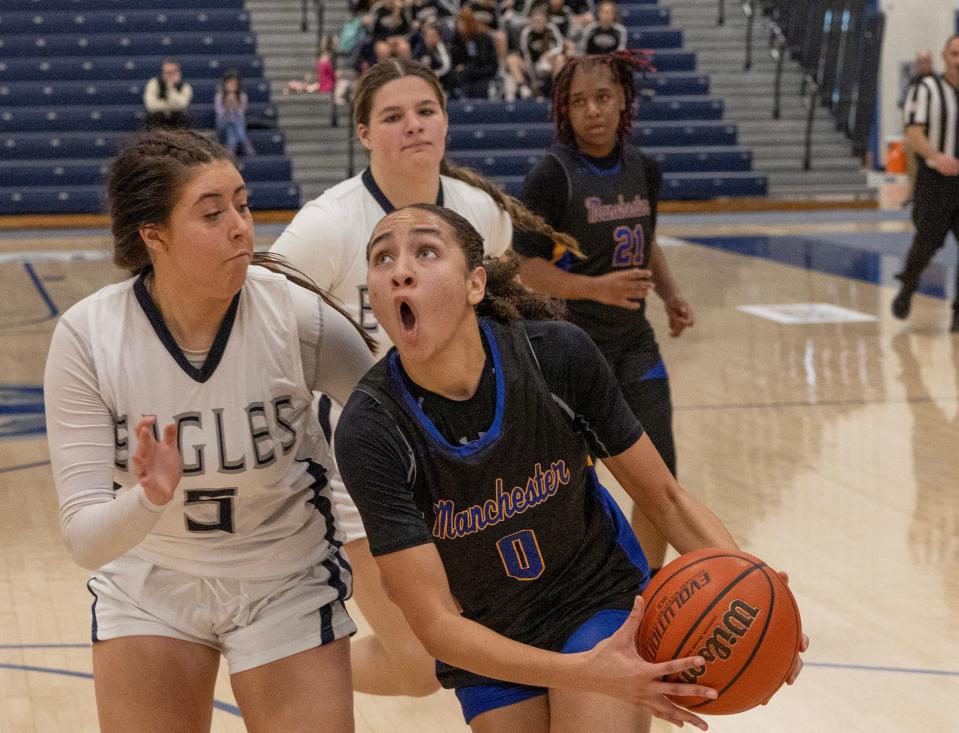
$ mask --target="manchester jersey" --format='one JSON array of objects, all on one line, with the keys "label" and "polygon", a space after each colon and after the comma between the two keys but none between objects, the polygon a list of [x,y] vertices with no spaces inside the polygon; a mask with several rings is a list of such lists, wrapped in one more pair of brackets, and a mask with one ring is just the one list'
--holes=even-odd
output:
[{"label": "manchester jersey", "polygon": [[[367,271],[366,246],[377,223],[394,209],[368,170],[329,189],[301,209],[271,248],[273,252],[282,255],[340,301],[359,324],[381,343],[381,354],[391,345],[385,331],[378,326],[371,309],[366,286]],[[464,216],[483,237],[486,255],[501,256],[509,247],[512,237],[512,225],[509,215],[484,191],[454,178],[441,176],[439,204]]]},{"label": "manchester jersey", "polygon": [[[245,283],[230,307],[204,363],[198,369],[188,361],[171,336],[145,287],[143,276],[110,286],[79,302],[62,316],[61,326],[76,335],[77,354],[58,355],[67,362],[57,368],[72,369],[72,358],[89,360],[92,385],[85,399],[108,410],[113,422],[113,448],[103,456],[113,464],[113,491],[122,497],[139,483],[130,462],[138,447],[134,427],[142,416],[156,415],[156,425],[176,424],[183,474],[172,500],[161,508],[152,528],[130,553],[158,565],[194,575],[252,579],[283,576],[324,561],[340,562],[326,474],[332,465],[329,447],[311,406],[316,375],[305,375],[292,286],[285,277],[251,266]],[[48,420],[53,420],[51,445],[79,436],[63,432],[64,417],[55,405],[48,404]],[[76,466],[65,465],[63,456],[53,456],[60,490]],[[61,497],[61,505],[96,493],[96,487]],[[322,333],[324,313],[339,316],[322,303],[315,317]],[[360,361],[357,378],[368,362]]]},{"label": "manchester jersey", "polygon": [[[356,387],[338,431],[338,453],[352,455],[375,436],[344,441],[353,400],[372,401],[392,418],[409,451],[407,470],[412,496],[442,560],[453,593],[466,617],[514,640],[548,649],[559,649],[572,630],[600,609],[629,608],[647,573],[645,558],[608,494],[598,484],[588,458],[587,440],[570,421],[571,410],[551,392],[539,368],[522,324],[505,325],[483,320],[481,326],[495,377],[494,417],[481,437],[465,445],[453,445],[442,435],[408,388],[395,349],[382,359]],[[379,498],[364,495],[368,485],[356,474],[343,472],[366,520],[388,521],[371,513]],[[476,676],[441,664],[438,677],[446,688],[478,683]],[[632,437],[642,434],[634,419]],[[620,395],[612,407],[620,407]]]},{"label": "manchester jersey", "polygon": [[[562,269],[578,274],[597,276],[624,269],[648,267],[649,247],[654,237],[656,208],[661,177],[660,167],[636,148],[627,145],[608,168],[600,168],[593,161],[566,146],[558,145],[528,174],[523,200],[534,210],[542,214],[555,229],[573,235],[587,257],[581,259],[537,235],[518,233],[514,244],[516,251],[525,256],[546,256]],[[571,300],[567,302],[569,319],[587,331],[605,353],[628,347],[657,351],[652,329],[645,317],[646,299],[636,311],[588,300]],[[556,213],[548,213],[532,199],[537,196],[538,181],[546,176],[551,180],[563,176],[549,195],[563,200]]]}]

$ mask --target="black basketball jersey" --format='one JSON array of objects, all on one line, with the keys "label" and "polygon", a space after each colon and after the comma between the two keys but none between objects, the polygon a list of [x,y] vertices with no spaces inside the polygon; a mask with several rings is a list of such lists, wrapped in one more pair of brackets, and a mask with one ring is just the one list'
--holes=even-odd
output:
[{"label": "black basketball jersey", "polygon": [[[556,146],[547,153],[562,166],[566,176],[567,204],[555,229],[571,234],[577,240],[586,256],[584,260],[558,248],[554,253],[554,263],[572,273],[596,276],[627,268],[644,268],[648,266],[649,245],[654,235],[653,208],[658,192],[651,192],[651,186],[659,183],[651,180],[658,172],[658,166],[635,147],[626,146],[615,165],[607,169],[598,167],[567,146]],[[587,331],[604,351],[645,341],[655,348],[651,327],[645,317],[645,300],[637,312],[588,300],[568,300],[569,319]]]},{"label": "black basketball jersey", "polygon": [[[407,387],[395,349],[373,367],[356,388],[376,401],[394,420],[411,451],[413,496],[428,525],[455,595],[466,617],[512,639],[541,648],[558,650],[575,628],[600,609],[627,609],[649,574],[644,556],[624,520],[618,522],[608,494],[599,484],[588,460],[586,440],[575,431],[561,410],[539,370],[521,322],[509,326],[481,320],[481,330],[494,366],[496,403],[493,421],[481,438],[466,445],[451,445],[438,431]],[[445,688],[476,684],[485,678],[441,664],[437,675]]]}]

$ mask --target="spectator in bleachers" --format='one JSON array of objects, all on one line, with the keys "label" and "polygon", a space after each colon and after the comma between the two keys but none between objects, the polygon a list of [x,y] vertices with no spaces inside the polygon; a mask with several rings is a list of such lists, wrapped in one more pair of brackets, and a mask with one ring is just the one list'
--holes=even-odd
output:
[{"label": "spectator in bleachers", "polygon": [[144,125],[147,130],[158,127],[187,128],[193,126],[188,111],[193,95],[192,85],[182,79],[180,64],[175,60],[167,58],[162,63],[160,76],[151,78],[145,86],[143,100],[147,113]]},{"label": "spectator in bleachers", "polygon": [[354,70],[360,75],[380,61],[390,58],[392,54],[392,49],[389,43],[385,39],[377,40],[371,39],[360,48],[354,66]]},{"label": "spectator in bleachers", "polygon": [[411,30],[409,14],[404,0],[381,0],[372,6],[368,15],[367,26],[374,39],[386,39],[393,36],[406,36]]},{"label": "spectator in bleachers", "polygon": [[387,39],[390,50],[390,58],[412,59],[413,55],[411,42],[409,36],[393,36]]},{"label": "spectator in bleachers", "polygon": [[451,86],[454,96],[463,96],[469,98],[488,98],[491,83],[496,77],[499,67],[494,43],[489,34],[483,31],[470,7],[462,7],[457,15],[456,22],[456,30],[450,48],[453,66],[453,80]]},{"label": "spectator in bleachers", "polygon": [[506,32],[502,28],[497,0],[465,0],[461,6],[470,8],[481,29],[490,35],[494,42],[499,64],[503,65],[508,49],[508,40]]},{"label": "spectator in bleachers", "polygon": [[449,53],[436,25],[432,23],[424,25],[417,39],[413,54],[414,59],[432,70],[443,84],[445,89],[447,86],[447,77],[451,69],[451,61]]},{"label": "spectator in bleachers", "polygon": [[256,153],[247,135],[246,113],[248,102],[248,95],[243,91],[241,77],[234,68],[225,72],[214,97],[215,127],[221,143],[235,156],[241,153],[248,158]]},{"label": "spectator in bleachers", "polygon": [[548,21],[545,8],[537,7],[530,14],[529,23],[521,32],[517,50],[509,54],[506,61],[508,74],[506,79],[505,92],[507,100],[515,99],[517,89],[521,98],[537,97],[542,99],[548,92],[552,79],[559,71],[565,62],[564,49],[564,40],[558,28]]},{"label": "spectator in bleachers", "polygon": [[582,54],[604,54],[626,49],[628,34],[625,28],[619,21],[617,4],[612,0],[605,0],[598,5],[597,14],[598,20],[586,27],[580,39],[579,47]]},{"label": "spectator in bleachers", "polygon": [[412,0],[410,7],[411,25],[414,32],[421,32],[424,27],[429,24],[435,24],[452,27],[452,19],[458,9],[458,0]]}]

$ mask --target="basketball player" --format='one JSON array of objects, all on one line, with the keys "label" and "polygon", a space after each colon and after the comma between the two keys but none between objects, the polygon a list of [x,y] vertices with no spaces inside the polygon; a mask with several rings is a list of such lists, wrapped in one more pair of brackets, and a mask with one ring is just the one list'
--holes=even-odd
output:
[{"label": "basketball player", "polygon": [[64,539],[78,564],[95,571],[88,585],[93,597],[93,672],[102,731],[209,730],[215,681],[221,653],[228,659],[233,690],[249,731],[348,731],[353,729],[348,637],[356,628],[343,607],[352,582],[334,523],[326,472],[332,467],[328,444],[310,407],[314,389],[343,399],[373,361],[360,329],[318,295],[252,262],[253,226],[243,179],[223,148],[190,131],[156,130],[128,144],[113,163],[108,183],[116,264],[134,276],[83,299],[63,315],[54,333],[44,375],[47,429]]},{"label": "basketball player", "polygon": [[[414,61],[391,59],[375,65],[358,83],[354,106],[357,137],[370,153],[370,166],[360,174],[333,187],[303,207],[272,248],[340,300],[366,331],[388,349],[389,341],[372,314],[367,293],[365,246],[378,220],[395,209],[414,202],[437,203],[461,213],[482,234],[487,255],[499,256],[508,249],[513,233],[513,223],[522,228],[534,228],[576,249],[576,243],[555,233],[540,220],[479,175],[448,163],[444,157],[448,123],[441,83],[430,69]],[[433,661],[418,642],[399,610],[384,596],[376,564],[372,558],[359,514],[340,480],[332,480],[337,523],[346,531],[346,549],[354,571],[354,598],[375,633],[352,643],[354,690],[374,694],[426,695],[438,689]]]},{"label": "basketball player", "polygon": [[[577,258],[534,233],[518,232],[513,244],[521,259],[521,279],[530,288],[567,301],[570,320],[584,329],[594,340],[612,368],[626,400],[670,470],[675,476],[676,461],[672,429],[672,408],[668,378],[652,328],[645,315],[647,293],[654,289],[666,305],[671,336],[678,336],[695,322],[693,310],[682,294],[655,239],[656,214],[662,175],[659,165],[627,142],[632,126],[632,107],[636,94],[633,72],[644,65],[641,58],[626,52],[572,59],[557,79],[552,99],[558,142],[526,178],[522,200],[553,227],[576,238],[587,257]],[[667,545],[643,511],[634,506],[632,524],[654,571],[662,565]]]},{"label": "basketball player", "polygon": [[638,731],[649,725],[648,712],[674,723],[707,727],[700,718],[667,702],[663,694],[715,695],[705,687],[660,682],[662,675],[697,664],[695,657],[650,665],[637,655],[634,638],[644,609],[636,596],[649,577],[644,556],[615,502],[598,483],[589,456],[599,457],[681,553],[705,546],[736,548],[736,543],[716,516],[677,484],[624,400],[608,365],[587,335],[573,325],[552,319],[550,303],[515,282],[515,262],[484,259],[481,235],[458,213],[428,204],[415,204],[386,216],[376,227],[368,247],[368,285],[373,312],[396,346],[359,382],[344,410],[335,438],[338,465],[361,514],[389,596],[396,601],[425,647],[436,656],[441,684],[455,690],[473,731]]}]

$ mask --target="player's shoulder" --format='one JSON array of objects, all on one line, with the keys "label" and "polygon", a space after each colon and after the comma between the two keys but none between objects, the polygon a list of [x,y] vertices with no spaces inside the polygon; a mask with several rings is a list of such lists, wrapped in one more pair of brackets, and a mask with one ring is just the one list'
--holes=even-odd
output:
[{"label": "player's shoulder", "polygon": [[523,320],[522,325],[538,358],[542,359],[543,355],[553,355],[563,358],[576,358],[594,351],[596,347],[590,336],[580,327],[566,320]]},{"label": "player's shoulder", "polygon": [[73,323],[78,323],[98,310],[115,313],[118,321],[121,312],[132,299],[134,286],[139,276],[134,276],[125,280],[108,285],[83,298],[71,306],[61,315],[61,319]]},{"label": "player's shoulder", "polygon": [[290,225],[291,229],[305,222],[313,223],[317,220],[322,220],[323,224],[327,226],[349,225],[350,215],[355,212],[364,204],[368,194],[361,180],[361,176],[357,175],[341,182],[327,189],[319,196],[307,202],[297,213]]},{"label": "player's shoulder", "polygon": [[459,204],[469,204],[495,207],[496,203],[488,193],[479,187],[453,177],[442,175],[441,179],[445,203],[453,209]]}]

